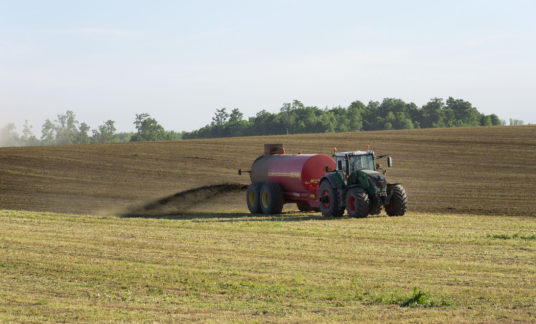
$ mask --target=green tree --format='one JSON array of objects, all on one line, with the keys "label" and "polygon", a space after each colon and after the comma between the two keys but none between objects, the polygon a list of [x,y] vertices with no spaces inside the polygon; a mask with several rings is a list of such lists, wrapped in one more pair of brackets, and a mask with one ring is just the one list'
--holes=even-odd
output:
[{"label": "green tree", "polygon": [[236,108],[232,110],[229,116],[229,118],[228,122],[231,123],[237,123],[243,120],[243,113],[237,108]]},{"label": "green tree", "polygon": [[99,126],[98,130],[93,130],[92,142],[95,143],[109,143],[114,142],[116,129],[114,125],[115,122],[111,120],[107,120],[103,125]]},{"label": "green tree", "polygon": [[136,119],[134,123],[137,130],[137,133],[132,136],[130,140],[131,142],[144,141],[155,141],[168,140],[169,138],[168,133],[164,129],[155,119],[150,117],[150,115],[146,113],[136,114]]},{"label": "green tree", "polygon": [[43,145],[55,145],[56,143],[56,128],[53,122],[48,119],[47,119],[42,126],[42,130],[41,141]]},{"label": "green tree", "polygon": [[217,109],[215,114],[213,118],[212,119],[212,125],[218,126],[222,126],[226,123],[229,118],[229,114],[227,113],[226,108],[220,108],[222,109]]},{"label": "green tree", "polygon": [[122,143],[130,142],[131,139],[134,134],[133,132],[119,132],[121,133],[116,133],[116,138],[117,142]]},{"label": "green tree", "polygon": [[243,120],[243,114],[237,107],[230,112],[229,118],[222,131],[224,132],[224,136],[242,136],[247,135],[247,131],[250,126],[248,121]]},{"label": "green tree", "polygon": [[89,134],[90,127],[84,122],[82,122],[79,127],[75,141],[76,144],[87,144],[91,142],[91,140]]},{"label": "green tree", "polygon": [[492,125],[497,126],[502,125],[502,122],[501,121],[496,114],[491,114],[490,117],[492,124]]},{"label": "green tree", "polygon": [[460,99],[456,99],[449,97],[446,102],[446,107],[453,111],[456,126],[475,126],[480,125],[481,116],[477,109],[473,107],[471,103]]},{"label": "green tree", "polygon": [[30,123],[26,120],[24,125],[23,126],[23,130],[22,135],[20,139],[21,141],[21,145],[28,146],[35,146],[40,145],[40,142],[33,133],[32,130],[32,126],[28,124]]},{"label": "green tree", "polygon": [[493,126],[493,125],[492,121],[491,116],[487,115],[482,115],[480,125],[483,126]]},{"label": "green tree", "polygon": [[362,102],[358,101],[353,101],[347,109],[346,118],[348,122],[349,131],[358,131],[362,130],[363,126],[363,122],[362,115],[363,113],[366,109],[366,107]]},{"label": "green tree", "polygon": [[296,115],[295,112],[300,109],[304,109],[304,104],[297,100],[295,100],[291,103],[284,103],[280,111],[281,120],[284,124],[284,126],[286,130],[286,134],[289,134],[293,132],[293,126],[296,119]]},{"label": "green tree", "polygon": [[446,127],[446,124],[444,118],[443,104],[443,100],[439,98],[434,98],[422,107],[422,120],[420,124],[424,128]]},{"label": "green tree", "polygon": [[58,119],[56,121],[55,128],[56,144],[61,145],[71,144],[75,143],[78,131],[77,128],[78,121],[76,120],[75,115],[72,111],[68,110],[64,115],[57,115]]},{"label": "green tree", "polygon": [[252,124],[253,131],[252,135],[264,135],[273,134],[273,121],[275,117],[274,115],[263,109],[263,110],[259,111],[255,116],[250,119],[250,123]]}]

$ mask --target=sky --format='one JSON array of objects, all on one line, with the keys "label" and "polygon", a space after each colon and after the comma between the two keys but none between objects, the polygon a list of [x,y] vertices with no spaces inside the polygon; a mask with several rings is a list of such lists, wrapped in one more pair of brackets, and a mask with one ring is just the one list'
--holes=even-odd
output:
[{"label": "sky", "polygon": [[535,93],[536,89],[536,0],[489,1],[317,1],[311,0],[227,1],[121,1],[60,1],[0,0],[0,127],[14,122],[20,132],[26,119],[38,137],[43,122],[71,109],[79,120],[95,128],[111,118],[119,131],[134,131],[135,114],[148,113],[168,130],[191,131],[210,123],[217,108],[239,108],[247,118],[264,109],[275,113],[287,102],[297,99],[306,105],[321,107],[347,106],[354,101],[380,101],[384,98],[399,98],[421,106],[433,98],[460,98],[471,102],[481,113],[496,114],[502,119],[517,118],[527,123],[536,123]]}]

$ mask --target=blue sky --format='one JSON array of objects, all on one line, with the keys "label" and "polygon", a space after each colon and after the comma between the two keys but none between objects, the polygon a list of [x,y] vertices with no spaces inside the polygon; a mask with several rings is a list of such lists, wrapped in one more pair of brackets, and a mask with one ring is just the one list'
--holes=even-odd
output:
[{"label": "blue sky", "polygon": [[156,118],[166,129],[179,131],[196,129],[210,122],[216,108],[238,108],[248,117],[261,110],[278,111],[283,103],[297,99],[308,105],[323,107],[347,106],[354,100],[368,101],[394,97],[422,105],[432,98],[452,96],[470,101],[483,113],[495,113],[502,119],[515,118],[536,124],[536,111],[533,98],[536,85],[536,2],[532,1],[300,1],[16,1],[0,0],[0,127],[10,122],[16,123],[19,130],[26,119],[34,126],[34,133],[39,136],[42,123],[72,109],[79,119],[95,127],[110,119],[114,120],[119,131],[132,131],[135,114],[145,112]]}]

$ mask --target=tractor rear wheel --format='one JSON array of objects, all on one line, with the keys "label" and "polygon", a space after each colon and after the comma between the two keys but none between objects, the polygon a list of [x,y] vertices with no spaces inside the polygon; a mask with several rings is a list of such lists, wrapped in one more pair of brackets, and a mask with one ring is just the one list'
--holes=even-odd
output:
[{"label": "tractor rear wheel", "polygon": [[407,198],[405,190],[401,185],[397,184],[389,187],[388,190],[388,194],[392,194],[390,201],[385,206],[386,213],[390,216],[403,216],[407,209]]},{"label": "tractor rear wheel", "polygon": [[280,214],[283,208],[284,200],[283,192],[279,184],[270,182],[268,182],[263,184],[260,190],[260,205],[261,209],[264,214]]},{"label": "tractor rear wheel", "polygon": [[366,192],[361,188],[352,188],[348,190],[346,198],[346,206],[348,213],[350,217],[363,218],[368,216],[369,210],[369,198]]},{"label": "tractor rear wheel", "polygon": [[303,201],[299,201],[295,204],[297,204],[297,208],[302,212],[308,212],[313,211],[313,208],[307,202]]},{"label": "tractor rear wheel", "polygon": [[341,217],[344,212],[344,205],[342,207],[338,197],[338,193],[337,189],[332,187],[330,183],[326,180],[321,182],[319,188],[319,192],[318,196],[320,201],[319,202],[319,207],[321,212],[323,216],[328,217]]},{"label": "tractor rear wheel", "polygon": [[247,204],[249,211],[253,214],[260,213],[262,212],[260,204],[260,189],[263,183],[257,182],[249,185],[246,194],[246,198]]}]

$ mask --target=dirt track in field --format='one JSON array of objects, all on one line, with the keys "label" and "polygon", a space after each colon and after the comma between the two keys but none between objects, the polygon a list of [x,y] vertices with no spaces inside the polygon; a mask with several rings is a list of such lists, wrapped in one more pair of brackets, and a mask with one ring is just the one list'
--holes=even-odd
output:
[{"label": "dirt track in field", "polygon": [[[143,143],[107,144],[14,148],[0,148],[0,209],[6,209],[98,214],[117,213],[164,199],[190,189],[227,183],[249,184],[249,175],[237,176],[237,168],[247,169],[262,152],[264,143],[283,143],[288,153],[316,153],[331,154],[334,145],[341,151],[353,151],[370,145],[379,154],[391,154],[395,165],[387,171],[388,181],[402,183],[407,191],[410,211],[521,215],[536,215],[534,196],[536,189],[536,126],[486,127],[384,131],[208,139]],[[218,210],[230,209],[247,212],[245,196],[235,191],[217,201],[207,197],[205,206]],[[285,209],[295,207],[285,204]]]}]

